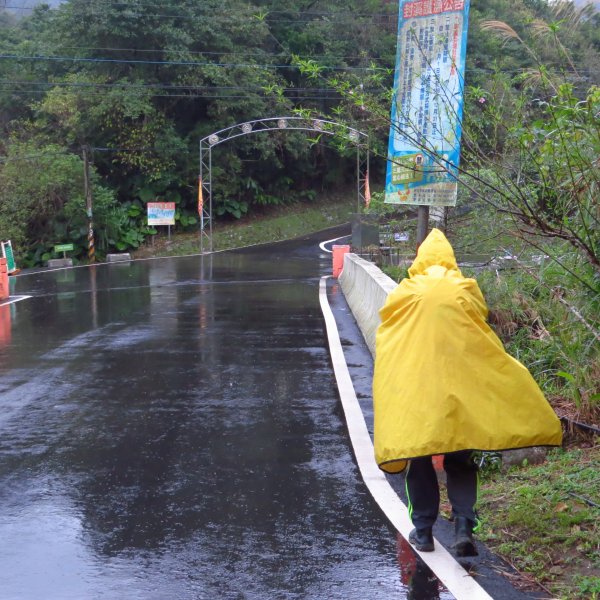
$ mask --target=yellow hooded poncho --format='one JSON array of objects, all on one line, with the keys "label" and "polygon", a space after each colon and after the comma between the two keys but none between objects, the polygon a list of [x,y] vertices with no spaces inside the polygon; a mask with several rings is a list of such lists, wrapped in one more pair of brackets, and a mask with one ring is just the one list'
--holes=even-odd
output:
[{"label": "yellow hooded poncho", "polygon": [[380,311],[381,323],[376,335],[376,355],[373,387],[375,458],[381,469],[390,473],[400,472],[406,467],[407,459],[462,450],[497,450],[561,444],[562,434],[560,423],[535,381],[524,366],[505,352],[501,342],[486,322],[488,308],[475,280],[463,277],[457,265],[452,248],[441,231],[434,229],[422,244],[406,278],[388,295],[385,305]]}]

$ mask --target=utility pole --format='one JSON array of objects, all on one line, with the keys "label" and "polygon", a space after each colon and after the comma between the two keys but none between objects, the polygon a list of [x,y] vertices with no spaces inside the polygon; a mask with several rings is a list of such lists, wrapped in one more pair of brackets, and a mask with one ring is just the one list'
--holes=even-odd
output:
[{"label": "utility pole", "polygon": [[89,156],[89,147],[84,145],[82,148],[83,159],[84,163],[84,189],[86,204],[88,223],[88,260],[91,264],[95,262],[95,248],[93,222],[92,193],[90,177]]}]

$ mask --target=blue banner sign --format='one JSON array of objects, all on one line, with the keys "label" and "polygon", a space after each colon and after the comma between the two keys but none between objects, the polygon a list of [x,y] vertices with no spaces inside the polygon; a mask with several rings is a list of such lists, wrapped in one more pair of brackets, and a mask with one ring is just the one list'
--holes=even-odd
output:
[{"label": "blue banner sign", "polygon": [[457,190],[457,168],[459,164],[465,63],[466,54],[469,0],[400,0],[396,66],[392,106],[385,193],[385,203],[438,206],[452,206],[456,204]]}]

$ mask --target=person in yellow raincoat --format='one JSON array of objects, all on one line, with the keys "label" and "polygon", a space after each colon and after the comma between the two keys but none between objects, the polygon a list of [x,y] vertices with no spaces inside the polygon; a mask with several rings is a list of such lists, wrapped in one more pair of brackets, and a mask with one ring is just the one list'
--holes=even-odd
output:
[{"label": "person in yellow raincoat", "polygon": [[528,370],[505,351],[501,342],[487,323],[488,308],[475,279],[462,277],[452,247],[441,231],[434,228],[420,247],[406,278],[390,293],[380,313],[381,323],[376,336],[376,353],[373,385],[375,458],[380,468],[387,473],[399,473],[407,468],[406,485],[411,518],[415,527],[408,540],[421,551],[434,550],[432,528],[439,512],[439,489],[432,461],[432,455],[444,455],[447,486],[455,523],[455,550],[459,556],[475,555],[477,551],[472,536],[476,521],[477,469],[471,458],[473,450],[491,451],[537,446],[559,446],[563,440],[560,422]]}]

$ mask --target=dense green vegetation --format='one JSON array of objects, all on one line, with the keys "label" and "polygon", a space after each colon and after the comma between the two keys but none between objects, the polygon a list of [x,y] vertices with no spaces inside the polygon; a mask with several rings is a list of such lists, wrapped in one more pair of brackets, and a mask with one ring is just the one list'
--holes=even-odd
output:
[{"label": "dense green vegetation", "polygon": [[484,480],[480,500],[484,524],[480,534],[485,544],[501,555],[522,574],[518,583],[532,589],[541,584],[551,597],[572,600],[594,600],[600,597],[600,506],[598,502],[600,487],[597,466],[600,455],[600,448],[596,447],[552,451],[543,465],[523,465],[512,467],[506,472],[489,474]]},{"label": "dense green vegetation", "polygon": [[[0,122],[0,238],[11,237],[22,266],[44,263],[54,243],[74,242],[85,256],[85,228],[82,147],[89,146],[93,157],[95,214],[99,253],[137,247],[149,232],[144,226],[145,202],[155,200],[177,202],[180,227],[196,226],[198,140],[215,131],[247,120],[292,114],[295,109],[310,106],[327,115],[339,98],[334,89],[307,87],[291,56],[298,54],[322,61],[332,69],[364,68],[372,59],[387,67],[393,59],[394,19],[389,17],[388,36],[372,35],[385,15],[396,12],[381,2],[326,2],[304,9],[302,2],[258,2],[252,5],[235,0],[216,2],[149,0],[119,3],[109,0],[70,0],[53,9],[41,4],[30,16],[18,19],[0,9]],[[338,188],[354,178],[355,159],[302,132],[247,136],[214,149],[213,187],[216,215],[238,218],[258,208],[313,200],[316,193]]]}]

